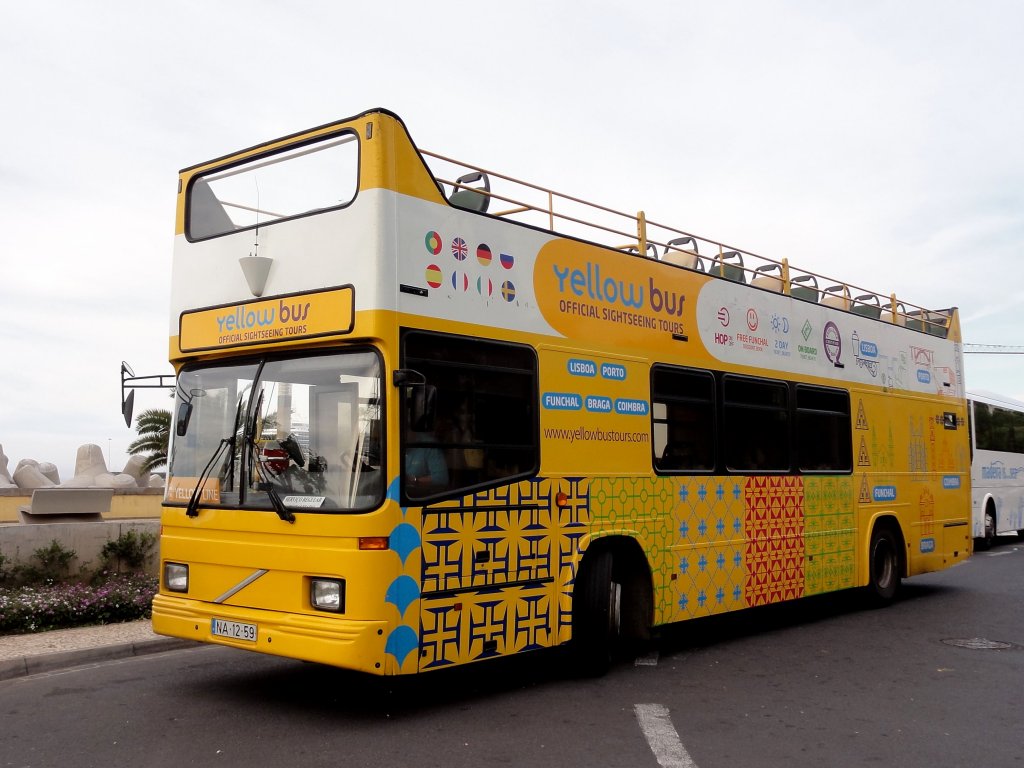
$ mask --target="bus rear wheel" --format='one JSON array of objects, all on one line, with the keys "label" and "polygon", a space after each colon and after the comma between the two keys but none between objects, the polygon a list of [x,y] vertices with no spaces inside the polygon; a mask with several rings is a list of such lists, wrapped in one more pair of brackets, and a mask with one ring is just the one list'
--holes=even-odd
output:
[{"label": "bus rear wheel", "polygon": [[883,606],[892,602],[899,588],[901,578],[899,540],[890,528],[882,526],[875,529],[872,535],[869,551],[869,581],[866,589],[869,600],[873,605]]}]

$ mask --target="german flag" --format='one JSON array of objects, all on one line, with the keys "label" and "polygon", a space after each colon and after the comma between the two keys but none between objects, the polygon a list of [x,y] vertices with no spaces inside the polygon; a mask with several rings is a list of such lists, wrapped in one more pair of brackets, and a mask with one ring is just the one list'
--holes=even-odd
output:
[{"label": "german flag", "polygon": [[480,244],[477,248],[476,255],[479,263],[483,266],[489,266],[492,260],[492,252],[488,245],[484,244]]}]

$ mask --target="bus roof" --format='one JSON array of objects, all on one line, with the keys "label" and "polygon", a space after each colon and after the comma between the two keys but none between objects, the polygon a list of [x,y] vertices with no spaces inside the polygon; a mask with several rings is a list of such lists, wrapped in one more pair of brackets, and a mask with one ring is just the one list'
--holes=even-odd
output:
[{"label": "bus roof", "polygon": [[967,390],[967,400],[982,402],[991,405],[1000,405],[1010,409],[1024,412],[1024,402],[1015,399],[1011,397],[985,390],[977,389]]}]

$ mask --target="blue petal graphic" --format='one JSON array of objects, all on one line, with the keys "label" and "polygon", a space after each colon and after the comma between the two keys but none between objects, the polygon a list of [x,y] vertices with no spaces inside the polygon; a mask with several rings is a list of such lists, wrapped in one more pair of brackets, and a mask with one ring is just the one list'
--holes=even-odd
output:
[{"label": "blue petal graphic", "polygon": [[385,598],[385,602],[395,605],[398,609],[402,617],[410,604],[419,598],[419,590],[416,581],[407,575],[400,576],[388,587]]},{"label": "blue petal graphic", "polygon": [[404,567],[406,560],[410,553],[417,549],[420,545],[420,537],[415,527],[408,523],[399,523],[391,533],[389,537],[390,548],[398,554]]},{"label": "blue petal graphic", "polygon": [[393,501],[398,502],[400,497],[399,492],[399,478],[397,475],[389,485],[387,491],[387,499]]},{"label": "blue petal graphic", "polygon": [[395,657],[400,668],[409,653],[413,651],[418,645],[418,638],[416,633],[409,625],[403,625],[396,628],[389,636],[386,642],[385,651]]}]

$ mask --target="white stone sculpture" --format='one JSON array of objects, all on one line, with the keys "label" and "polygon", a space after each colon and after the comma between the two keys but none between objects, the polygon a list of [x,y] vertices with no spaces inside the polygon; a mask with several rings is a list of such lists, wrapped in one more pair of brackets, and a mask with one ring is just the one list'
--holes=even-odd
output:
[{"label": "white stone sculpture", "polygon": [[50,462],[40,462],[38,466],[39,471],[56,485],[60,484],[59,470],[56,465]]},{"label": "white stone sculpture", "polygon": [[4,453],[0,444],[0,488],[19,488],[25,490],[50,487],[81,488],[95,487],[119,489],[146,488],[164,488],[164,479],[141,468],[146,458],[142,456],[131,456],[121,473],[112,472],[107,468],[102,449],[97,444],[80,445],[77,453],[74,477],[61,483],[57,466],[49,462],[41,463],[33,459],[21,459],[12,475],[8,470],[9,459]]},{"label": "white stone sculpture", "polygon": [[0,445],[0,488],[16,487],[15,483],[8,470],[8,457],[4,454],[2,445]]},{"label": "white stone sculpture", "polygon": [[23,459],[19,463],[13,475],[14,482],[20,488],[24,490],[31,490],[42,488],[54,487],[56,484],[42,473],[39,468],[38,463],[33,460]]},{"label": "white stone sculpture", "polygon": [[101,474],[108,473],[108,469],[105,462],[102,450],[97,444],[86,444],[79,447],[77,453],[75,469],[75,478],[84,477],[90,477],[94,478]]},{"label": "white stone sculpture", "polygon": [[123,470],[123,474],[130,475],[135,481],[138,487],[144,488],[149,487],[149,481],[151,476],[150,472],[142,469],[145,462],[146,458],[140,455],[134,455],[130,457]]}]

